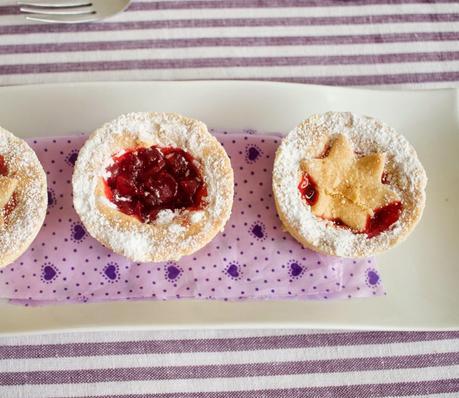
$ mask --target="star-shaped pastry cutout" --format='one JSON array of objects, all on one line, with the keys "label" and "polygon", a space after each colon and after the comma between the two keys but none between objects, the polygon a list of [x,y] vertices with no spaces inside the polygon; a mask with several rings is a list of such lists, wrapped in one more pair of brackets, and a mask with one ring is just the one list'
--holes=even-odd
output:
[{"label": "star-shaped pastry cutout", "polygon": [[302,171],[308,174],[316,183],[318,195],[317,202],[311,207],[314,215],[327,219],[334,220],[338,219],[356,231],[364,231],[369,218],[373,216],[375,210],[399,199],[398,195],[387,185],[382,183],[382,178],[386,157],[385,153],[375,153],[360,157],[356,155],[350,142],[345,135],[339,134],[333,142],[327,156],[323,158],[306,160],[301,163]]},{"label": "star-shaped pastry cutout", "polygon": [[0,225],[4,225],[4,217],[3,210],[8,203],[12,197],[18,183],[17,179],[5,176],[0,176],[0,209],[3,211],[0,211]]}]

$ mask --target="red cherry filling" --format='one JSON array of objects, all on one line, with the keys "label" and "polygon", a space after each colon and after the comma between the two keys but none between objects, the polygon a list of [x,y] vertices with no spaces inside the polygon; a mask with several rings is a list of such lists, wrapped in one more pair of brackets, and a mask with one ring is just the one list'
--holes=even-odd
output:
[{"label": "red cherry filling", "polygon": [[[403,208],[401,201],[397,201],[388,204],[382,207],[375,210],[373,216],[368,218],[365,230],[357,232],[353,231],[355,233],[364,233],[370,238],[374,237],[387,230],[399,219]],[[337,226],[345,228],[349,228],[340,218],[336,219],[330,220]]]},{"label": "red cherry filling", "polygon": [[[368,218],[365,230],[361,231],[352,231],[355,233],[361,233],[366,234],[368,238],[372,238],[389,229],[400,217],[403,207],[401,202],[397,201],[388,204],[382,207],[375,210],[373,216]],[[331,220],[336,226],[344,228],[350,229],[341,219],[337,218]]]},{"label": "red cherry filling", "polygon": [[141,222],[150,222],[155,219],[159,211],[167,209],[173,210],[198,209],[203,206],[207,191],[203,179],[194,159],[191,155],[179,148],[162,148],[153,145],[152,147],[135,149],[113,158],[114,163],[106,169],[110,175],[105,182],[105,191],[107,198],[115,204],[121,212],[137,217]]},{"label": "red cherry filling", "polygon": [[317,202],[319,193],[318,193],[316,184],[312,177],[305,173],[302,178],[298,187],[302,197],[311,207]]},{"label": "red cherry filling", "polygon": [[390,178],[388,173],[387,172],[383,172],[382,177],[381,175],[381,180],[382,184],[389,184],[390,182]]},{"label": "red cherry filling", "polygon": [[400,217],[403,207],[401,201],[397,201],[388,204],[382,207],[375,210],[373,216],[368,219],[365,231],[362,233],[366,233],[369,239],[376,236],[385,231],[397,221]]},{"label": "red cherry filling", "polygon": [[5,161],[4,157],[1,154],[0,157],[0,175],[3,176],[7,176],[8,174],[8,168]]}]

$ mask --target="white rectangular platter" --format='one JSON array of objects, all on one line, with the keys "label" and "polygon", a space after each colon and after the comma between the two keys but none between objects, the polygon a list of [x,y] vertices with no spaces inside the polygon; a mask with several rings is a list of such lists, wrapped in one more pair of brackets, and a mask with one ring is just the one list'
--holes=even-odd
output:
[{"label": "white rectangular platter", "polygon": [[0,88],[0,125],[22,137],[64,135],[91,131],[119,114],[132,111],[175,111],[204,121],[211,127],[232,130],[251,128],[264,132],[286,132],[312,113],[328,111],[351,111],[376,117],[398,129],[416,148],[429,176],[426,211],[420,225],[406,242],[378,259],[388,296],[377,298],[327,302],[274,301],[234,303],[202,301],[132,302],[49,306],[38,308],[27,308],[4,303],[0,303],[0,334],[14,333],[113,328],[202,328],[259,327],[334,328],[410,330],[433,329],[459,329],[459,263],[458,259],[459,233],[459,115],[458,90],[400,91],[387,91],[257,82],[201,81],[197,82],[140,82],[39,85]]}]

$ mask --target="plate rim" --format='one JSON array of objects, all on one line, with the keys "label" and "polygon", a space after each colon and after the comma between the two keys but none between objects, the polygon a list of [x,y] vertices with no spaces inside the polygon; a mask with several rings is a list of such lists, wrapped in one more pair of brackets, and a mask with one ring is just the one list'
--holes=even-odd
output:
[{"label": "plate rim", "polygon": [[[286,82],[272,82],[252,80],[199,80],[177,81],[106,81],[53,83],[5,86],[0,88],[0,96],[6,92],[23,91],[20,95],[26,94],[31,90],[67,90],[77,88],[101,89],[105,86],[132,87],[148,84],[163,86],[173,85],[178,86],[182,85],[186,86],[203,85],[212,87],[220,85],[244,88],[248,85],[266,88],[279,88],[287,90],[309,90],[342,91],[350,91],[363,93],[380,94],[390,93],[416,95],[451,95],[457,98],[459,93],[459,88],[414,89],[345,87],[327,86]],[[270,321],[264,321],[260,323],[245,322],[242,326],[239,322],[211,322],[203,324],[188,323],[183,325],[175,323],[170,324],[166,322],[160,325],[137,323],[119,324],[113,323],[106,325],[97,324],[80,327],[73,326],[67,327],[58,326],[26,329],[22,330],[12,328],[8,331],[0,326],[0,336],[36,333],[106,330],[115,328],[120,329],[153,329],[226,328],[277,328],[281,327],[298,328],[355,329],[367,330],[459,330],[459,318],[455,324],[448,325],[444,324],[435,326],[419,325],[404,326],[389,324],[350,324],[317,321],[301,322],[292,322],[282,321],[278,323]],[[52,308],[69,308],[69,306],[84,306],[80,304],[64,304],[62,305],[53,305]],[[6,307],[22,308],[0,302],[0,315]],[[107,303],[103,304],[84,304],[85,306],[98,305],[117,305],[121,303]],[[326,303],[312,302],[307,303],[321,306]],[[369,299],[355,299],[355,301],[362,300],[377,300],[377,298]],[[157,304],[153,300],[142,303]],[[136,301],[128,304],[137,305]]]}]

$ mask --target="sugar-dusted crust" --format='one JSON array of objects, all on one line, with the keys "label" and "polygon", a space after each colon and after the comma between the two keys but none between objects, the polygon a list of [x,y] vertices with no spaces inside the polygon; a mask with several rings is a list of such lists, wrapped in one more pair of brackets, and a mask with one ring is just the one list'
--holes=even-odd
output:
[{"label": "sugar-dusted crust", "polygon": [[[89,233],[103,244],[117,253],[139,262],[176,260],[185,255],[189,255],[206,245],[223,228],[231,213],[234,190],[234,177],[230,161],[223,147],[208,131],[206,126],[202,122],[172,113],[130,113],[104,125],[90,136],[80,151],[73,176],[73,185],[74,207]],[[178,147],[189,152],[198,162],[207,187],[208,194],[205,200],[206,204],[203,209],[194,211],[188,210],[178,211],[162,210],[153,223],[142,223],[134,217],[123,214],[105,196],[103,182],[107,167],[110,163],[113,155],[124,149],[153,145],[164,147]]]},{"label": "sugar-dusted crust", "polygon": [[[411,232],[421,218],[425,204],[426,173],[420,162],[414,149],[403,136],[387,125],[375,119],[346,112],[329,112],[324,114],[314,115],[301,123],[284,138],[276,154],[273,175],[273,189],[276,207],[280,218],[286,230],[305,247],[327,254],[345,257],[363,257],[386,251],[405,239]],[[302,160],[315,158],[321,155],[326,145],[339,134],[344,134],[352,143],[357,152],[364,155],[376,152],[386,152],[386,170],[390,181],[389,185],[401,198],[403,210],[399,219],[390,229],[372,238],[368,238],[365,234],[356,234],[348,229],[337,227],[331,222],[318,218],[311,212],[311,208],[301,197],[298,187],[301,176],[300,164]]]},{"label": "sugar-dusted crust", "polygon": [[43,223],[47,208],[47,185],[45,172],[35,153],[25,141],[0,127],[0,154],[4,157],[8,170],[8,176],[17,180],[17,185],[14,191],[14,196],[16,204],[12,212],[5,217],[5,223],[0,226],[0,267],[4,267],[14,261],[25,252],[37,235]]}]

